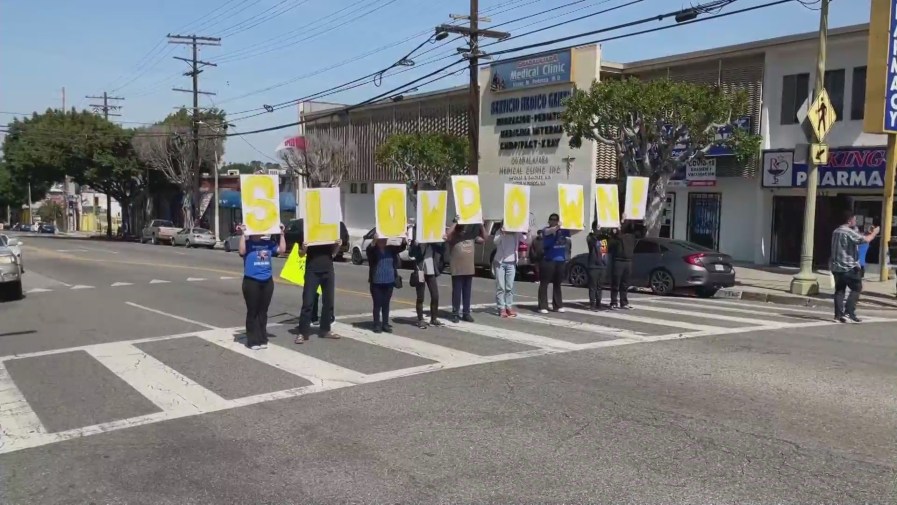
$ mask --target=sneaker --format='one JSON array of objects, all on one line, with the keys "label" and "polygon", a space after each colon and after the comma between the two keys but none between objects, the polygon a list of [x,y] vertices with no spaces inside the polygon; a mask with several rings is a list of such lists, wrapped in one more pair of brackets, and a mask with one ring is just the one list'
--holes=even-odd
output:
[{"label": "sneaker", "polygon": [[316,320],[315,320],[311,322],[311,326],[315,327],[319,327],[320,325],[320,321]]},{"label": "sneaker", "polygon": [[394,332],[393,331],[393,326],[387,323],[382,324],[382,328],[383,332],[390,333]]},{"label": "sneaker", "polygon": [[450,319],[452,323],[454,323],[456,324],[460,322],[460,317],[456,314],[452,314]]},{"label": "sneaker", "polygon": [[842,316],[838,317],[836,317],[832,320],[835,322],[842,323],[848,323],[848,321],[846,317]]},{"label": "sneaker", "polygon": [[517,313],[513,308],[508,308],[507,311],[508,317],[512,318],[517,317],[518,314]]},{"label": "sneaker", "polygon": [[541,314],[547,314],[550,312],[546,309],[540,309],[539,312]]},{"label": "sneaker", "polygon": [[566,311],[567,310],[563,307],[559,307],[561,308],[556,309],[556,312],[561,313],[565,313]]},{"label": "sneaker", "polygon": [[373,332],[377,334],[381,334],[383,331],[382,325],[378,323],[375,323],[373,330]]},{"label": "sneaker", "polygon": [[264,343],[259,346],[262,349],[266,349],[268,348],[268,344],[266,343]]},{"label": "sneaker", "polygon": [[252,350],[260,350],[261,348],[261,346],[259,345],[254,345],[249,348]]},{"label": "sneaker", "polygon": [[424,319],[418,319],[417,323],[417,327],[420,329],[427,329],[429,325],[427,323]]},{"label": "sneaker", "polygon": [[510,317],[508,315],[507,309],[502,308],[500,309],[499,310],[499,316],[502,318],[506,318]]},{"label": "sneaker", "polygon": [[338,335],[334,334],[330,331],[329,330],[327,331],[323,331],[318,334],[319,338],[326,339],[338,339],[342,338]]},{"label": "sneaker", "polygon": [[614,311],[614,310],[618,310],[619,308],[616,304],[612,304],[609,306],[609,310]]},{"label": "sneaker", "polygon": [[431,318],[430,323],[428,323],[432,326],[440,327],[446,325],[438,319],[436,318]]},{"label": "sneaker", "polygon": [[855,323],[859,323],[863,321],[854,314],[848,314],[846,318]]},{"label": "sneaker", "polygon": [[469,314],[464,314],[461,319],[462,320],[466,322],[472,323],[474,322],[474,318]]},{"label": "sneaker", "polygon": [[590,305],[588,310],[592,312],[598,312],[600,309],[601,308],[597,305]]},{"label": "sneaker", "polygon": [[634,308],[629,304],[619,307],[624,310],[631,310]]}]

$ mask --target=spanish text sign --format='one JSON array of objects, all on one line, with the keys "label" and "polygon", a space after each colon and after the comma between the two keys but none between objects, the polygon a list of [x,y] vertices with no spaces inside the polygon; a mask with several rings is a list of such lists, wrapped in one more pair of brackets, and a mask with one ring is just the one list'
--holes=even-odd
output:
[{"label": "spanish text sign", "polygon": [[447,198],[447,191],[419,191],[417,197],[416,224],[416,229],[415,240],[419,243],[434,243],[443,242],[446,226]]},{"label": "spanish text sign", "polygon": [[506,231],[513,232],[529,232],[530,196],[530,186],[513,184],[504,184],[504,201],[503,226]]},{"label": "spanish text sign", "polygon": [[478,224],[483,222],[483,215],[479,181],[477,176],[473,175],[454,175],[451,177],[455,208],[460,218],[458,224]]},{"label": "spanish text sign", "polygon": [[649,178],[645,177],[627,176],[625,206],[624,213],[626,219],[633,220],[644,220],[646,215],[648,190],[649,186]]},{"label": "spanish text sign", "polygon": [[240,175],[241,201],[247,235],[264,235],[280,233],[280,223],[279,180],[278,175]]},{"label": "spanish text sign", "polygon": [[580,230],[584,229],[584,207],[585,207],[583,186],[574,184],[558,184],[558,201],[560,221],[560,228],[565,229]]},{"label": "spanish text sign", "polygon": [[335,243],[340,240],[340,223],[342,215],[340,201],[340,188],[315,188],[304,190],[304,197],[305,217],[303,221],[304,242],[308,245],[317,245]]},{"label": "spanish text sign", "polygon": [[406,186],[402,184],[374,184],[375,220],[376,232],[380,238],[397,238],[405,236],[407,221],[406,196]]},{"label": "spanish text sign", "polygon": [[598,227],[605,228],[620,228],[620,222],[619,193],[617,184],[598,184],[595,191],[596,207],[596,219]]}]

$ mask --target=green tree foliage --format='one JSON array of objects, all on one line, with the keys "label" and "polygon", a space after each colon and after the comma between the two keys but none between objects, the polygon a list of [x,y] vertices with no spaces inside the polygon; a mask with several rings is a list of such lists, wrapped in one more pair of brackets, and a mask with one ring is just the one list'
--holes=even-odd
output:
[{"label": "green tree foliage", "polygon": [[60,203],[51,200],[44,203],[36,212],[40,218],[42,223],[51,223],[58,226],[64,219],[64,208]]},{"label": "green tree foliage", "polygon": [[387,166],[406,181],[411,191],[412,202],[416,202],[416,190],[421,189],[445,189],[450,176],[466,173],[470,147],[467,137],[436,133],[393,134],[376,150],[376,163]]},{"label": "green tree foliage", "polygon": [[733,127],[734,135],[723,140],[716,139],[719,128],[731,124],[734,119],[746,114],[748,110],[748,95],[742,91],[726,92],[718,87],[663,79],[650,81],[630,79],[595,81],[589,90],[576,89],[568,100],[563,115],[564,127],[570,138],[570,146],[580,147],[584,138],[615,147],[618,161],[625,175],[648,176],[651,181],[646,225],[650,234],[655,235],[659,231],[667,184],[674,173],[692,159],[701,157],[715,145],[723,145],[732,149],[739,164],[752,162],[759,153],[760,137]]}]

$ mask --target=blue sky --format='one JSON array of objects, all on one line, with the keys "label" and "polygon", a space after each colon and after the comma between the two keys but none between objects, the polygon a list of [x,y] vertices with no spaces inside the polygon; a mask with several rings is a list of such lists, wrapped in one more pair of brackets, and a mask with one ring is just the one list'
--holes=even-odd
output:
[{"label": "blue sky", "polygon": [[[106,90],[125,97],[122,121],[127,127],[159,120],[178,106],[190,104],[190,95],[169,90],[173,87],[190,88],[190,79],[179,74],[188,68],[171,56],[188,57],[188,47],[165,44],[164,36],[170,33],[222,36],[222,46],[203,48],[200,58],[220,64],[201,73],[200,87],[218,95],[201,101],[202,106],[221,105],[233,119],[252,114],[233,114],[287,101],[341,84],[386,67],[425,40],[435,25],[450,22],[449,13],[464,13],[469,7],[467,0],[124,0],[0,0],[0,122],[9,122],[15,114],[61,106],[63,85],[68,107],[86,108],[85,95],[98,95]],[[816,30],[819,13],[795,2],[753,12],[610,42],[602,46],[605,60],[624,62]],[[535,14],[576,0],[480,0],[481,14],[492,17],[492,25],[525,18],[497,29],[520,33],[623,4],[628,0],[583,0],[548,14]],[[493,46],[497,49],[547,40],[622,23],[696,4],[679,0],[643,0],[635,5]],[[418,65],[401,74],[385,76],[379,89],[370,83],[321,100],[343,103],[359,102],[438,69],[453,59],[423,65],[427,59],[453,54],[458,42],[442,47],[428,44],[420,51],[433,50],[416,58]],[[228,139],[226,161],[270,160],[276,145],[296,130],[291,129]],[[834,0],[831,5],[830,27],[868,22],[868,0]],[[297,121],[297,107],[288,107],[235,122],[237,133]],[[467,73],[461,73],[423,87],[422,91],[463,84]],[[573,40],[570,44],[671,23],[666,21],[647,24],[642,27]],[[737,0],[727,11],[759,4],[765,0]],[[323,69],[368,53],[374,53],[337,68]]]}]

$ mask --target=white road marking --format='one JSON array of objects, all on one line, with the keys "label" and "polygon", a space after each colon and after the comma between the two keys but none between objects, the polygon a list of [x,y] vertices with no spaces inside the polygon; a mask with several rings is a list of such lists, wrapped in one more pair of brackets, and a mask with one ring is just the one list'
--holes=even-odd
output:
[{"label": "white road marking", "polygon": [[190,277],[185,280],[188,282],[197,282],[204,281],[207,279],[203,278],[198,278]]},{"label": "white road marking", "polygon": [[220,280],[229,280],[238,279],[238,277],[232,276],[222,276],[221,275]]},{"label": "white road marking", "polygon": [[94,286],[84,285],[75,285],[70,288],[72,290],[94,289]]},{"label": "white road marking", "polygon": [[607,311],[595,313],[582,309],[574,308],[567,306],[566,310],[573,313],[589,315],[595,315],[596,317],[623,320],[631,322],[648,324],[662,326],[684,328],[682,329],[701,331],[714,331],[726,329],[722,327],[683,322],[681,321],[653,318],[631,314],[626,311]]},{"label": "white road marking", "polygon": [[113,287],[130,286],[134,284],[127,282],[126,282],[116,282],[110,285],[112,286],[109,287]]},{"label": "white road marking", "polygon": [[0,453],[15,450],[18,444],[29,439],[46,433],[39,419],[10,376],[4,364],[0,361]]},{"label": "white road marking", "polygon": [[153,279],[148,283],[151,284],[155,284],[170,283],[170,281],[165,280]]},{"label": "white road marking", "polygon": [[26,291],[25,293],[28,294],[36,293],[49,292],[53,291],[52,289],[38,288],[34,288]]},{"label": "white road marking", "polygon": [[[542,315],[522,313],[518,311],[518,316],[516,319],[523,321],[528,321],[566,329],[570,329],[610,336],[624,338],[641,339],[644,334],[639,332],[589,323],[564,319],[547,317]],[[567,311],[576,313],[576,311],[568,307]],[[591,314],[590,312],[581,311],[586,314]]]},{"label": "white road marking", "polygon": [[76,252],[88,252],[88,250],[86,249],[57,249],[57,252],[67,253]]},{"label": "white road marking", "polygon": [[639,306],[634,308],[635,311],[645,311],[658,312],[668,314],[680,315],[704,318],[713,319],[724,321],[742,323],[750,325],[755,325],[759,322],[757,318],[749,318],[730,316],[708,313],[697,313],[693,310],[689,311],[685,310],[681,310],[663,307],[657,307]]},{"label": "white road marking", "polygon": [[553,351],[570,350],[575,350],[579,348],[578,344],[568,342],[538,335],[517,331],[474,323],[468,323],[464,322],[455,324],[446,321],[446,328],[458,331],[475,334],[491,338],[495,338]]},{"label": "white road marking", "polygon": [[[831,310],[824,310],[805,308],[794,306],[774,304],[770,304],[743,302],[737,302],[718,300],[692,300],[689,302],[692,307],[699,307],[703,309],[711,308],[717,305],[724,306],[762,308],[769,307],[771,311],[778,313],[782,312],[815,314],[824,316],[828,316],[832,314]],[[640,300],[655,303],[671,303],[672,300],[656,297],[647,297]]]},{"label": "white road marking", "polygon": [[124,304],[137,308],[178,320],[189,323],[209,329],[219,329],[221,328],[204,323],[180,316],[134,303],[129,301]]},{"label": "white road marking", "polygon": [[227,401],[132,345],[125,343],[111,343],[95,347],[87,352],[141,394],[151,401],[163,411],[177,412],[184,411],[191,414],[197,414],[227,407]]},{"label": "white road marking", "polygon": [[462,351],[441,346],[418,340],[387,333],[376,334],[369,330],[338,322],[332,324],[332,333],[366,343],[383,347],[445,364],[474,364],[483,362],[480,356]]},{"label": "white road marking", "polygon": [[[777,312],[773,310],[763,310],[745,309],[726,306],[713,307],[722,311],[746,314],[752,314],[767,317],[774,317],[793,318],[797,316]],[[651,300],[653,305],[684,307],[695,309],[694,303],[671,300],[664,300],[658,299],[656,300]],[[828,314],[818,312],[819,316],[824,316]],[[702,317],[706,313],[698,313]],[[639,305],[639,309],[645,308]],[[753,321],[758,323],[758,320]]]}]

